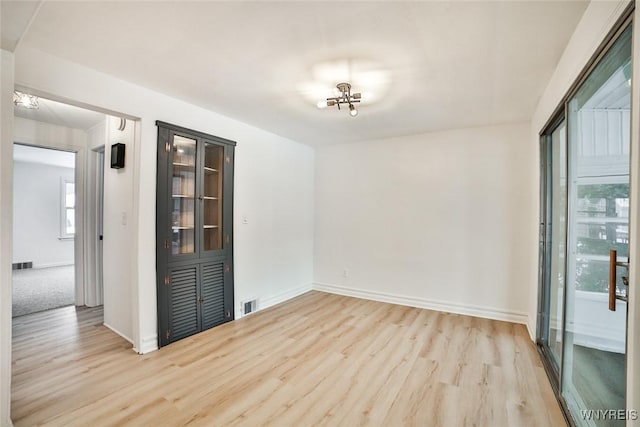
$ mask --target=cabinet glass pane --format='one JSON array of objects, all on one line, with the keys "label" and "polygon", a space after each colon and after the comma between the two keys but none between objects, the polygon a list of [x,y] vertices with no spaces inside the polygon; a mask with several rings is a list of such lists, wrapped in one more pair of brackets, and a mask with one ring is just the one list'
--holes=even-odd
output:
[{"label": "cabinet glass pane", "polygon": [[195,176],[196,154],[196,140],[175,135],[173,140],[172,151],[172,224],[172,254],[181,254],[194,253],[195,249]]},{"label": "cabinet glass pane", "polygon": [[204,154],[203,189],[203,232],[204,250],[217,250],[222,249],[222,169],[224,153],[224,147],[213,144],[205,144]]}]

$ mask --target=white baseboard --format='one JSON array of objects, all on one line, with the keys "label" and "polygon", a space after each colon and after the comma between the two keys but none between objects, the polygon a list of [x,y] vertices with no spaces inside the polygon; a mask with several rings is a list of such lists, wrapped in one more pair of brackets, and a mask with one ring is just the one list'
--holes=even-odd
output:
[{"label": "white baseboard", "polygon": [[525,324],[530,338],[532,342],[536,343],[536,330],[535,326],[530,325],[529,321],[529,317],[527,314],[527,320]]},{"label": "white baseboard", "polygon": [[158,339],[157,334],[153,334],[146,337],[142,338],[140,348],[137,348],[134,346],[133,350],[140,354],[144,354],[152,352],[158,350]]},{"label": "white baseboard", "polygon": [[74,265],[73,261],[69,262],[64,262],[48,263],[44,263],[34,264],[32,268],[35,269],[51,268],[54,267],[72,266]]},{"label": "white baseboard", "polygon": [[133,345],[133,340],[120,332],[116,329],[105,322],[104,321],[103,325],[124,339],[129,342]]},{"label": "white baseboard", "polygon": [[[312,283],[308,283],[298,287],[287,290],[283,292],[277,294],[264,297],[258,297],[259,303],[256,312],[265,309],[283,302],[303,294],[312,290]],[[242,311],[242,307],[237,307],[235,313],[235,319],[238,319],[244,316]]]},{"label": "white baseboard", "polygon": [[7,415],[7,418],[6,419],[3,415],[3,420],[0,420],[0,426],[13,427],[14,425],[11,419]]},{"label": "white baseboard", "polygon": [[313,283],[313,289],[319,291],[371,300],[426,309],[445,312],[510,322],[528,325],[528,314],[521,312],[472,305],[433,300],[415,297],[358,289],[323,283]]}]

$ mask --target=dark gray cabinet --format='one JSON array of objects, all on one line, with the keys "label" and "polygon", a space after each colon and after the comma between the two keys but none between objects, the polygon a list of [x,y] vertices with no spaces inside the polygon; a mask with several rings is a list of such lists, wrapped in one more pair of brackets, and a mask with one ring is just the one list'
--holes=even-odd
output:
[{"label": "dark gray cabinet", "polygon": [[157,230],[157,286],[159,345],[162,346],[231,320],[234,316],[233,285],[233,171],[235,142],[158,121],[157,204],[156,226]]}]

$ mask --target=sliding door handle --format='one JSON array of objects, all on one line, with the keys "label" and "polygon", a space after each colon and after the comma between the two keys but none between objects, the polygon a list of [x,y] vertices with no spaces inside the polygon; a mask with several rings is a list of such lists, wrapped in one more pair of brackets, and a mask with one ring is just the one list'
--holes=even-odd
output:
[{"label": "sliding door handle", "polygon": [[[616,289],[617,276],[616,269],[618,266],[623,267],[627,269],[629,268],[629,262],[617,262],[617,250],[610,250],[609,280],[609,311],[616,311],[616,300],[627,301],[627,295],[621,295],[617,294]],[[624,284],[627,289],[628,294],[628,276],[622,276],[623,286]]]}]

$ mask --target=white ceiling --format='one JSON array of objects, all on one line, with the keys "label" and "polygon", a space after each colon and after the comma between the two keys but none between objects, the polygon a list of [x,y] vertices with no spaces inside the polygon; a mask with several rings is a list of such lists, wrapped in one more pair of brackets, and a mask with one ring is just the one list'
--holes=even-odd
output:
[{"label": "white ceiling", "polygon": [[[287,137],[313,145],[371,139],[441,130],[528,120],[588,2],[581,1],[433,2],[270,2],[67,2],[51,1],[43,4],[19,45],[41,50],[193,103]],[[353,83],[354,91],[363,92],[363,102],[357,119],[333,108],[319,110],[315,103],[344,78]]]},{"label": "white ceiling", "polygon": [[17,144],[14,144],[13,157],[14,155],[14,161],[18,161],[42,164],[71,168],[75,168],[75,153],[57,150],[34,147]]},{"label": "white ceiling", "polygon": [[87,130],[99,123],[106,120],[106,116],[101,113],[42,98],[39,98],[39,109],[27,109],[22,107],[14,106],[14,112],[15,116],[42,122],[83,130]]},{"label": "white ceiling", "polygon": [[41,2],[37,1],[0,1],[0,22],[1,34],[0,41],[2,49],[10,51],[14,51],[25,31],[28,27]]}]

